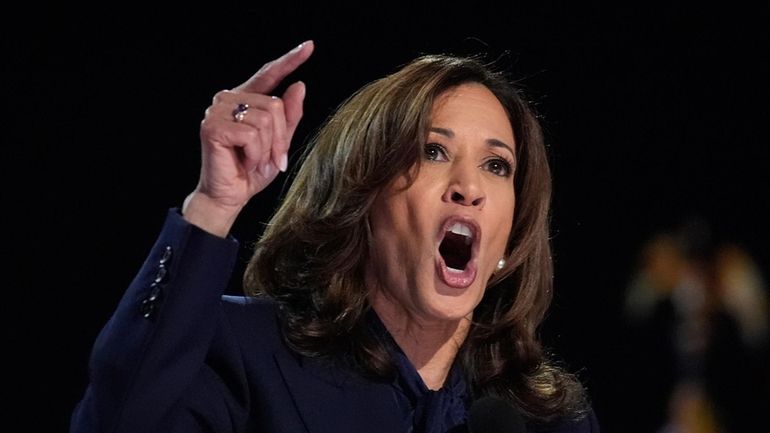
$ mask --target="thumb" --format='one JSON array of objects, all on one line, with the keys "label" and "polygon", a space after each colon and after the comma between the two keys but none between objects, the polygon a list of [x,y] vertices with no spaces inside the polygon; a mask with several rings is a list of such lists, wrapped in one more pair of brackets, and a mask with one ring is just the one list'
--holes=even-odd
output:
[{"label": "thumb", "polygon": [[282,96],[286,121],[288,139],[291,140],[297,126],[303,114],[303,105],[306,92],[306,86],[302,81],[298,81],[288,87]]}]

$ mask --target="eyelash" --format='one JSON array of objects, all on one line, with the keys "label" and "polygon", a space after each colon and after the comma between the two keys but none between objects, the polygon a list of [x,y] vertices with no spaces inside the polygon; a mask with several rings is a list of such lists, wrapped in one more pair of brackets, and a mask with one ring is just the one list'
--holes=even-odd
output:
[{"label": "eyelash", "polygon": [[428,153],[431,151],[437,151],[441,153],[447,159],[447,153],[446,149],[442,146],[436,143],[429,143],[424,146],[424,151],[426,159],[433,161],[437,161],[437,157]]},{"label": "eyelash", "polygon": [[[486,160],[483,165],[485,165],[487,170],[493,174],[502,177],[509,177],[513,174],[512,163],[503,157],[493,157]],[[442,145],[435,143],[429,143],[425,145],[424,152],[426,159],[432,161],[438,161],[438,155],[429,153],[435,151],[439,152],[443,157],[448,160],[447,151]],[[489,167],[492,164],[500,164],[501,167],[493,169]],[[503,170],[503,174],[499,172]]]}]

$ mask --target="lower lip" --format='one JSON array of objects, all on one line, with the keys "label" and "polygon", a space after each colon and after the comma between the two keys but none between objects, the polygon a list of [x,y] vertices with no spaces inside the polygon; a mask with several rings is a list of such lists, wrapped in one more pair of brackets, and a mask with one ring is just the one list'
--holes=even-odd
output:
[{"label": "lower lip", "polygon": [[437,267],[438,273],[442,281],[447,285],[454,288],[462,289],[466,288],[472,284],[476,277],[476,267],[474,261],[472,260],[467,264],[465,269],[460,272],[451,271],[447,266],[443,258],[439,254],[438,258]]}]

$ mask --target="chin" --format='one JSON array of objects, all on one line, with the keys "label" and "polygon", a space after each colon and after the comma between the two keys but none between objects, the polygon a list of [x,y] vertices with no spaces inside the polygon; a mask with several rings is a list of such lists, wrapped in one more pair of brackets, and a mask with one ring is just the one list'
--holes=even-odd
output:
[{"label": "chin", "polygon": [[473,312],[475,308],[480,301],[483,294],[483,288],[477,288],[473,286],[466,288],[462,293],[458,293],[457,289],[449,287],[443,287],[440,285],[436,288],[436,292],[430,301],[428,310],[431,316],[439,320],[452,321],[456,321],[465,318],[471,318]]}]

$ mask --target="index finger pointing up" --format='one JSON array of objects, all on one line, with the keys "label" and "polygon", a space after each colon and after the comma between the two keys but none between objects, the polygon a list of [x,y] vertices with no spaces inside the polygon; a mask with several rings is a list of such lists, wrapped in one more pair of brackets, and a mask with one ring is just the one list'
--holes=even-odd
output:
[{"label": "index finger pointing up", "polygon": [[301,44],[282,56],[266,64],[250,78],[245,82],[232,90],[236,90],[254,93],[268,94],[273,91],[284,78],[296,69],[307,60],[312,53],[314,48],[313,40],[309,40]]}]

